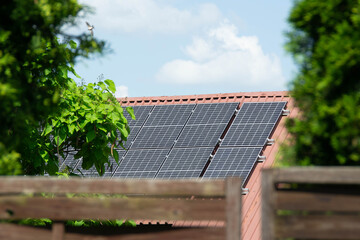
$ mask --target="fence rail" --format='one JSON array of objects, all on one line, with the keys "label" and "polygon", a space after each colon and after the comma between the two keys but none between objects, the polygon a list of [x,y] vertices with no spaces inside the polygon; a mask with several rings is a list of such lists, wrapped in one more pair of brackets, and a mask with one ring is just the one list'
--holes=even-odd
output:
[{"label": "fence rail", "polygon": [[352,167],[320,167],[308,168],[294,167],[296,168],[274,169],[265,169],[262,173],[262,233],[263,239],[283,239],[287,238],[298,239],[360,239],[360,168]]},{"label": "fence rail", "polygon": [[[138,180],[116,179],[87,179],[73,178],[67,179],[32,177],[0,177],[0,220],[15,220],[27,218],[48,218],[54,221],[51,229],[38,228],[5,223],[0,223],[0,239],[51,239],[55,240],[95,239],[152,239],[225,239],[232,240],[241,238],[241,180],[237,178],[231,178],[224,180]],[[189,228],[169,229],[165,231],[130,234],[123,233],[116,235],[107,236],[103,235],[97,236],[81,233],[67,233],[63,221],[83,219],[109,220],[122,219],[154,219],[170,221],[174,220],[207,221],[226,221],[225,228]],[[80,194],[89,194],[84,197],[67,197],[67,193]],[[105,196],[92,197],[91,194],[105,194]],[[42,193],[51,194],[51,197],[42,197]]]}]

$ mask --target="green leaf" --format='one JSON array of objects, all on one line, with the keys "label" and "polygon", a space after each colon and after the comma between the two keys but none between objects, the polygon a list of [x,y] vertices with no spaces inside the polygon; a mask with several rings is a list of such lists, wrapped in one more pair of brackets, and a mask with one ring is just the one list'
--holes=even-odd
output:
[{"label": "green leaf", "polygon": [[102,82],[98,82],[98,84],[97,84],[102,90],[106,90],[106,85]]},{"label": "green leaf", "polygon": [[45,128],[42,133],[41,136],[47,136],[52,130],[52,126],[48,124],[45,126]]},{"label": "green leaf", "polygon": [[119,155],[117,151],[115,150],[113,150],[113,156],[117,164],[119,164]]},{"label": "green leaf", "polygon": [[133,120],[137,120],[136,119],[133,108],[131,107],[126,107],[126,110],[129,114]]},{"label": "green leaf", "polygon": [[104,82],[108,85],[108,89],[113,93],[117,92],[116,91],[116,88],[114,82],[111,80],[110,79],[106,79]]},{"label": "green leaf", "polygon": [[127,129],[123,126],[122,126],[118,128],[121,134],[126,138],[128,137],[128,133]]},{"label": "green leaf", "polygon": [[66,130],[63,128],[67,126],[65,126],[63,127],[59,130],[57,135],[54,136],[54,139],[57,146],[59,146],[65,141],[66,137]]},{"label": "green leaf", "polygon": [[90,130],[86,135],[86,141],[89,142],[90,142],[95,138],[96,134],[94,130]]},{"label": "green leaf", "polygon": [[76,49],[77,47],[77,43],[75,41],[71,40],[69,42],[70,46],[72,49]]},{"label": "green leaf", "polygon": [[72,134],[73,134],[76,126],[73,124],[69,124],[67,125],[68,127],[69,133]]}]

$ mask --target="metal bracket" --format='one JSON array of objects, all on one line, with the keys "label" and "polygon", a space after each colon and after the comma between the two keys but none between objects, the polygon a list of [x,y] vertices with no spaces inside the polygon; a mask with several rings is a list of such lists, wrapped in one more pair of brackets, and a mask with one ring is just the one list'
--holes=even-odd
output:
[{"label": "metal bracket", "polygon": [[276,140],[267,138],[266,145],[269,146],[273,145],[275,142],[275,141]]},{"label": "metal bracket", "polygon": [[284,108],[282,111],[282,116],[286,116],[290,115],[290,110],[286,110]]},{"label": "metal bracket", "polygon": [[260,156],[259,154],[257,161],[260,162],[264,162],[266,160],[266,156]]},{"label": "metal bracket", "polygon": [[249,193],[249,188],[242,188],[242,195],[245,195]]}]

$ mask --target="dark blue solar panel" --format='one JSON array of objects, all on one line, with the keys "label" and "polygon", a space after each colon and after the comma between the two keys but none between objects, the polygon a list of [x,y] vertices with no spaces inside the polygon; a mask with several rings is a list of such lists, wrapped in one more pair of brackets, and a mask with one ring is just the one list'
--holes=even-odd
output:
[{"label": "dark blue solar panel", "polygon": [[[110,157],[109,160],[110,164],[105,164],[105,171],[104,176],[107,177],[108,177],[115,173],[115,172],[119,165],[118,164],[113,157]],[[119,164],[122,160],[122,158],[126,152],[125,150],[114,149],[114,151],[117,151],[119,156]]]},{"label": "dark blue solar panel", "polygon": [[214,148],[222,134],[227,124],[216,124],[212,125],[206,124],[208,125],[186,125],[182,132],[177,141],[175,147],[196,147],[194,146],[200,147],[211,146]]},{"label": "dark blue solar panel", "polygon": [[74,155],[78,152],[74,151],[73,151],[69,150],[71,151],[67,154],[65,154],[65,160],[63,160],[63,161],[60,167],[59,166],[60,171],[63,171],[67,166],[71,169],[75,169],[80,161],[79,159],[75,159]]},{"label": "dark blue solar panel", "polygon": [[134,150],[129,150],[126,154],[124,158],[117,169],[113,177],[121,177],[125,178],[138,177],[154,178],[170,149],[136,149]]},{"label": "dark blue solar panel", "polygon": [[222,123],[227,124],[235,112],[236,109],[239,104],[240,103],[213,103],[211,104],[198,104],[196,107],[187,124],[218,124]]},{"label": "dark blue solar panel", "polygon": [[137,120],[133,120],[125,109],[127,107],[123,107],[124,109],[124,115],[128,121],[128,125],[131,127],[132,125],[133,127],[135,126],[139,127],[142,126],[145,121],[149,115],[149,114],[154,107],[155,106],[135,106],[131,108],[135,109],[134,110],[134,112],[136,119]]},{"label": "dark blue solar panel", "polygon": [[249,148],[222,148],[220,147],[217,151],[214,157],[208,167],[203,177],[206,178],[223,178],[233,176],[238,177],[242,177],[244,182],[251,171],[256,162],[258,157],[261,152],[262,148],[261,147]]},{"label": "dark blue solar panel", "polygon": [[125,149],[126,148],[129,148],[131,144],[135,139],[136,135],[137,135],[141,128],[141,127],[130,126],[130,133],[127,138],[127,140],[124,144]]},{"label": "dark blue solar panel", "polygon": [[171,148],[179,134],[183,126],[155,126],[153,127],[143,127],[140,131],[135,140],[135,141],[131,147],[131,149],[138,148]]},{"label": "dark blue solar panel", "polygon": [[192,112],[195,106],[194,104],[189,104],[185,105],[157,105],[152,111],[150,115],[150,116],[145,123],[145,126],[154,126],[175,125],[184,125],[187,120]]},{"label": "dark blue solar panel", "polygon": [[241,124],[248,124],[265,123],[263,124],[270,123],[275,124],[282,113],[282,109],[286,106],[286,102],[250,102],[248,103],[244,103],[241,107],[232,125]]},{"label": "dark blue solar panel", "polygon": [[205,148],[186,148],[172,149],[168,157],[165,161],[156,177],[157,178],[188,178],[199,177],[207,162],[213,150],[213,147],[209,147]]},{"label": "dark blue solar panel", "polygon": [[264,146],[275,124],[243,124],[241,125],[232,125],[229,130],[225,136],[221,146]]}]

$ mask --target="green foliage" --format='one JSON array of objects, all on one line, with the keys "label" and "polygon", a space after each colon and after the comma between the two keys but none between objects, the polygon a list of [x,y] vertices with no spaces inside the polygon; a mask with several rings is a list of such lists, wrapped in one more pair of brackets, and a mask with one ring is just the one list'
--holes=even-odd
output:
[{"label": "green foliage", "polygon": [[360,103],[360,0],[336,0],[324,1],[302,0],[296,1],[289,18],[293,30],[288,33],[288,40],[287,49],[291,52],[300,68],[299,73],[292,84],[292,96],[296,100],[296,105],[301,111],[301,116],[288,122],[288,130],[293,136],[294,141],[284,158],[294,158],[296,164],[305,165],[360,165],[360,111],[358,111]]},{"label": "green foliage", "polygon": [[[105,170],[105,164],[109,164],[109,156],[114,157],[117,163],[119,160],[119,156],[114,148],[120,146],[126,141],[130,130],[127,124],[127,120],[123,114],[123,109],[114,96],[115,88],[114,82],[108,79],[103,82],[101,81],[95,84],[82,85],[78,86],[73,80],[69,81],[69,87],[61,94],[60,99],[59,110],[40,123],[41,127],[37,129],[32,129],[31,136],[31,141],[23,151],[28,158],[24,159],[26,167],[26,173],[31,174],[42,174],[46,172],[54,176],[59,170],[59,160],[64,159],[68,153],[76,151],[75,159],[82,158],[82,169],[89,169],[94,165],[101,176]],[[131,114],[133,108],[127,108]],[[73,169],[66,169],[71,173]]]},{"label": "green foliage", "polygon": [[[87,8],[78,4],[76,0],[64,0],[60,2],[53,0],[37,0],[33,1],[13,0],[2,0],[0,10],[0,131],[0,146],[4,149],[1,154],[0,163],[3,167],[0,174],[19,174],[18,165],[30,157],[25,154],[24,148],[32,148],[38,144],[33,142],[33,134],[39,122],[47,118],[57,110],[62,91],[68,89],[71,81],[67,74],[69,70],[73,71],[73,65],[79,57],[88,57],[93,53],[102,53],[106,44],[90,36],[85,30],[83,34],[71,36],[61,32],[62,26],[74,24],[80,13],[86,12]],[[40,166],[42,162],[38,159],[34,159],[34,166]],[[64,136],[64,132],[59,132],[58,136]],[[55,167],[49,163],[49,168],[55,169]],[[62,38],[62,43],[57,39]],[[23,171],[28,166],[23,166]],[[46,158],[44,151],[42,156]],[[34,173],[36,171],[28,171]]]}]

